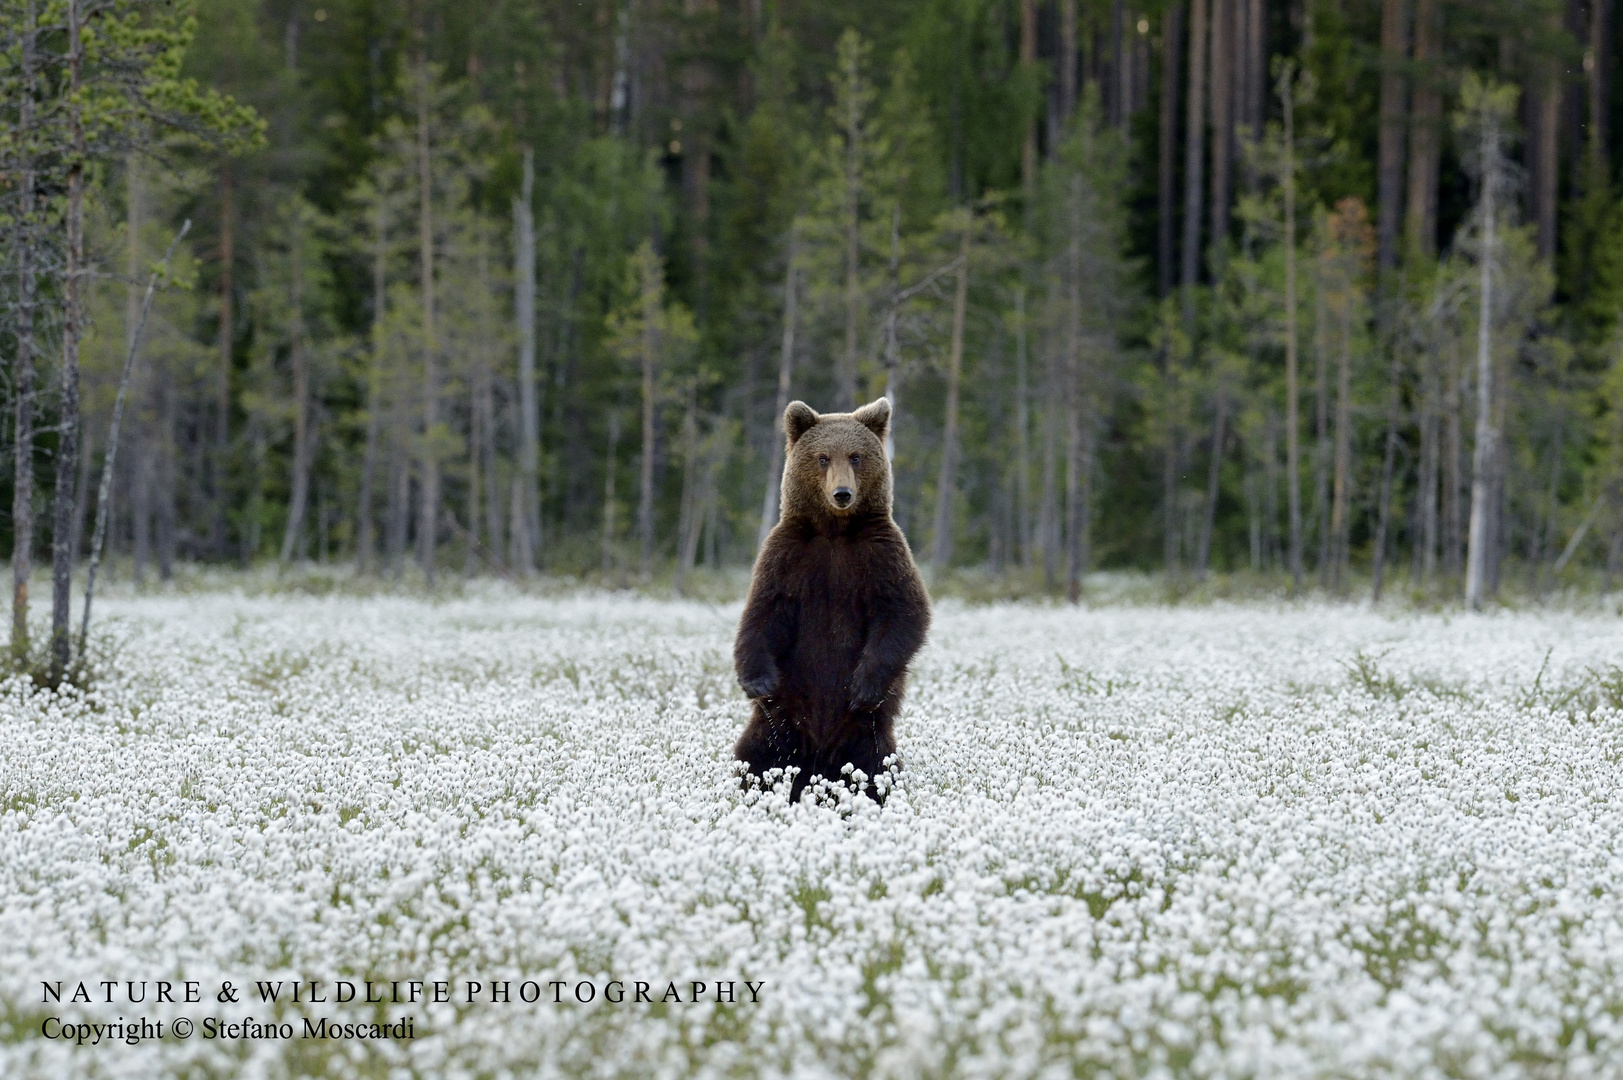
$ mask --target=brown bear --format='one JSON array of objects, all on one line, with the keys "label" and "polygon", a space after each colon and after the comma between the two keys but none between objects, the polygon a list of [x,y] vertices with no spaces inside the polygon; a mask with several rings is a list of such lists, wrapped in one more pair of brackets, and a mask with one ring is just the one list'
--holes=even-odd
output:
[{"label": "brown bear", "polygon": [[818,414],[799,400],[789,405],[784,416],[787,450],[781,488],[781,517],[760,551],[733,650],[739,684],[754,703],[753,715],[734,750],[747,767],[746,783],[758,783],[768,770],[794,768],[790,799],[798,800],[812,777],[854,784],[883,802],[887,760],[894,752],[893,722],[901,706],[909,662],[925,640],[930,620],[929,598],[904,536],[892,518],[891,470],[883,445],[890,421],[890,403],[882,398],[849,414]]}]

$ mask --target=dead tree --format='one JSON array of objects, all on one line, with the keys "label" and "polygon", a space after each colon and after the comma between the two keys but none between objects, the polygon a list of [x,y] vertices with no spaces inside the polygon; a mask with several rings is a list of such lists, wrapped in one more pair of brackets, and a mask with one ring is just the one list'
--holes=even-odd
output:
[{"label": "dead tree", "polygon": [[310,428],[310,358],[304,320],[304,249],[305,225],[302,205],[296,202],[293,208],[294,223],[290,238],[289,287],[290,316],[288,328],[294,419],[291,489],[288,514],[278,561],[284,565],[304,553],[303,537],[314,446]]},{"label": "dead tree", "polygon": [[797,222],[790,229],[786,264],[783,326],[772,432],[761,519],[757,535],[756,549],[760,549],[778,519],[780,490],[785,448],[785,437],[781,428],[782,419],[789,405],[797,324],[797,291],[796,278],[799,249],[799,227]]},{"label": "dead tree", "polygon": [[30,652],[28,617],[33,548],[34,412],[36,388],[34,323],[37,295],[38,234],[36,230],[36,188],[38,181],[33,141],[38,73],[36,48],[38,34],[36,0],[26,0],[21,45],[21,77],[18,136],[23,148],[23,159],[18,178],[18,209],[16,227],[19,279],[13,397],[15,431],[12,564],[13,592],[11,651],[14,665],[26,662]]},{"label": "dead tree", "polygon": [[420,50],[417,57],[417,162],[419,197],[419,248],[420,282],[423,328],[423,371],[421,489],[418,529],[418,559],[430,587],[434,585],[440,501],[438,449],[435,442],[439,422],[438,349],[435,303],[435,261],[432,172],[427,56]]},{"label": "dead tree", "polygon": [[1288,62],[1282,66],[1279,82],[1283,121],[1283,172],[1285,271],[1286,377],[1286,464],[1289,524],[1289,565],[1293,595],[1300,594],[1303,571],[1303,546],[1300,477],[1300,439],[1297,306],[1296,195],[1293,93],[1294,67]]},{"label": "dead tree", "polygon": [[523,154],[523,168],[520,194],[513,199],[515,266],[515,303],[519,333],[520,471],[522,482],[524,541],[520,549],[527,556],[517,569],[526,576],[533,570],[533,558],[540,545],[540,525],[538,491],[540,414],[536,384],[535,234],[532,208],[534,173],[532,148],[525,146]]},{"label": "dead tree", "polygon": [[68,168],[67,245],[64,271],[63,356],[59,387],[59,437],[56,458],[53,516],[53,591],[50,680],[54,685],[66,677],[72,657],[71,620],[71,576],[77,549],[79,448],[79,349],[83,329],[82,280],[85,275],[84,226],[85,175],[89,150],[82,98],[85,51],[82,0],[69,0],[67,7],[67,51],[70,139]]},{"label": "dead tree", "polygon": [[938,478],[936,514],[932,539],[932,572],[938,581],[945,574],[951,554],[958,439],[959,401],[969,270],[969,255],[973,222],[966,213],[962,234],[949,349],[946,411],[943,430],[942,456]]},{"label": "dead tree", "polygon": [[1503,149],[1505,122],[1513,108],[1514,90],[1483,85],[1470,79],[1462,92],[1465,108],[1473,115],[1480,173],[1479,298],[1476,383],[1477,405],[1465,587],[1466,604],[1477,611],[1483,604],[1489,573],[1490,549],[1494,544],[1495,474],[1498,470],[1499,436],[1494,414],[1493,343],[1493,288],[1497,203],[1505,169]]}]

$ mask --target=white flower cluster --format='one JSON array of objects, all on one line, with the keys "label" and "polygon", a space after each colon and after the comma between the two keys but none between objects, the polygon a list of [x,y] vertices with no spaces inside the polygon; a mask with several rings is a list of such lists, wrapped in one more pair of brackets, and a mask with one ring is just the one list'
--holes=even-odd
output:
[{"label": "white flower cluster", "polygon": [[[748,714],[729,663],[736,609],[605,596],[539,599],[489,587],[458,600],[206,597],[108,600],[120,677],[77,699],[0,684],[0,1076],[120,1076],[1614,1077],[1623,1074],[1623,793],[1623,625],[1582,615],[1404,616],[1333,607],[1080,610],[942,605],[897,731],[904,765],[889,803],[795,804],[738,790],[730,749]],[[43,1020],[204,1019],[386,1023],[413,1015],[413,1039],[176,1038],[86,1046],[40,1035]],[[446,980],[450,1000],[403,1005],[220,1003],[221,983]],[[201,1004],[127,1004],[124,983],[196,980]],[[92,987],[92,1004],[43,1003],[45,981]]]}]

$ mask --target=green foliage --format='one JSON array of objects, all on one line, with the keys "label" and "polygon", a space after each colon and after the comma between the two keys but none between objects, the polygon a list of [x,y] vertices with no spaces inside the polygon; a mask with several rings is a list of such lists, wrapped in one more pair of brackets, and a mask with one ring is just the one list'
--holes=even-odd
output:
[{"label": "green foliage", "polygon": [[120,0],[88,9],[84,31],[85,71],[83,88],[68,104],[81,106],[87,141],[93,153],[115,152],[138,141],[148,126],[168,130],[178,137],[218,145],[233,153],[255,148],[263,142],[265,124],[252,109],[184,74],[182,60],[198,29],[189,2],[153,3],[142,0]]},{"label": "green foliage", "polygon": [[[752,557],[786,340],[792,395],[830,409],[844,396],[895,393],[897,517],[918,545],[939,497],[955,275],[961,237],[971,234],[951,548],[957,568],[1036,587],[1086,528],[1094,567],[1272,574],[1285,565],[1287,490],[1300,491],[1306,568],[1328,563],[1337,437],[1346,443],[1337,571],[1358,582],[1374,559],[1390,402],[1397,402],[1385,559],[1428,597],[1451,591],[1449,517],[1470,494],[1482,133],[1491,127],[1505,152],[1492,338],[1506,469],[1497,504],[1499,557],[1529,565],[1528,590],[1551,588],[1556,555],[1575,543],[1565,575],[1621,569],[1623,203],[1612,180],[1623,124],[1560,123],[1556,260],[1541,259],[1529,228],[1542,80],[1551,69],[1573,73],[1562,117],[1588,112],[1583,61],[1587,27],[1565,27],[1555,0],[1442,6],[1432,55],[1381,56],[1381,2],[1311,0],[1292,21],[1269,9],[1262,51],[1297,72],[1293,142],[1286,148],[1278,88],[1260,66],[1262,128],[1238,126],[1231,233],[1211,237],[1211,142],[1203,145],[1201,280],[1184,299],[1150,296],[1164,178],[1180,237],[1188,52],[1167,53],[1165,4],[1127,8],[1078,2],[1077,108],[1061,116],[1059,8],[1038,4],[1037,61],[1020,60],[1022,5],[1009,0],[778,4],[506,0],[481,8],[330,0],[315,8],[241,0],[117,0],[88,9],[84,90],[66,96],[65,0],[42,3],[34,122],[21,125],[23,0],[0,6],[0,173],[37,167],[42,198],[29,217],[5,187],[0,214],[8,254],[25,235],[41,243],[43,305],[61,301],[55,268],[71,109],[83,107],[91,165],[89,248],[103,275],[124,266],[125,153],[143,149],[152,172],[147,255],[187,216],[198,222],[148,333],[130,460],[156,496],[123,473],[113,512],[115,550],[134,552],[138,518],[182,560],[249,561],[275,552],[291,499],[294,341],[308,345],[315,455],[307,553],[349,560],[364,534],[390,567],[415,543],[425,460],[442,473],[440,561],[474,570],[521,570],[525,499],[539,507],[536,569],[587,574],[601,566],[605,500],[627,501],[626,477],[651,454],[655,557],[743,567]],[[1378,282],[1352,229],[1376,222],[1382,74],[1397,71],[1412,105],[1421,86],[1442,92],[1435,257],[1407,251],[1400,272]],[[537,490],[525,495],[516,229],[525,155],[533,161]],[[92,291],[85,354],[86,438],[94,454],[114,387],[129,283],[104,277]],[[1284,161],[1295,163],[1299,472],[1286,476]],[[627,421],[649,341],[658,343],[655,423],[649,447]],[[1164,148],[1159,105],[1170,72],[1178,107]],[[791,229],[799,241],[793,306],[785,275]],[[1338,430],[1341,356],[1347,356],[1346,431]],[[426,124],[420,125],[418,72],[427,72]]]}]

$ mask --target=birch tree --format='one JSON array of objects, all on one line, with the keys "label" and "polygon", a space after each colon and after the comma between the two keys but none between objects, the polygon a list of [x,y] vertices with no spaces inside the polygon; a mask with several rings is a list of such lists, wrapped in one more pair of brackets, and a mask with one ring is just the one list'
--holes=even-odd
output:
[{"label": "birch tree", "polygon": [[1320,288],[1324,290],[1336,361],[1333,464],[1329,514],[1328,587],[1342,589],[1348,569],[1352,484],[1353,369],[1355,353],[1362,353],[1369,292],[1368,276],[1374,266],[1377,239],[1363,202],[1349,198],[1338,202],[1335,212],[1325,219],[1320,261]]},{"label": "birch tree", "polygon": [[16,25],[19,64],[15,78],[5,80],[17,110],[6,156],[16,171],[15,207],[10,216],[10,242],[17,259],[18,289],[15,318],[16,347],[12,385],[14,434],[11,658],[14,666],[27,664],[31,650],[29,628],[29,583],[32,572],[34,511],[34,431],[37,345],[34,328],[38,303],[38,279],[45,241],[38,190],[46,147],[39,128],[39,98],[41,91],[41,65],[37,0],[25,0],[20,25]]},{"label": "birch tree", "polygon": [[791,226],[787,244],[781,340],[773,417],[775,421],[767,469],[761,517],[756,538],[756,550],[760,549],[778,519],[781,477],[784,462],[785,438],[779,427],[790,400],[798,316],[798,270],[800,242],[800,227],[798,221]]},{"label": "birch tree", "polygon": [[1474,143],[1479,191],[1476,209],[1479,275],[1476,356],[1476,413],[1465,581],[1465,602],[1475,611],[1482,607],[1495,522],[1491,518],[1492,474],[1498,463],[1500,433],[1494,423],[1494,282],[1498,220],[1506,172],[1505,147],[1510,120],[1516,107],[1517,89],[1482,81],[1468,74],[1461,88],[1461,110],[1455,123]]},{"label": "birch tree", "polygon": [[937,492],[937,503],[932,539],[931,569],[938,582],[946,571],[951,552],[958,449],[959,400],[970,267],[971,235],[975,224],[966,210],[960,213],[960,247],[952,312],[947,371],[947,394]]},{"label": "birch tree", "polygon": [[[1065,449],[1064,542],[1068,598],[1074,603],[1080,599],[1082,579],[1091,566],[1094,451],[1097,412],[1119,374],[1119,327],[1128,310],[1122,294],[1129,267],[1125,257],[1126,214],[1123,196],[1127,148],[1118,130],[1104,126],[1097,88],[1090,88],[1045,176],[1042,242],[1048,264],[1047,339],[1051,370],[1044,483],[1045,504],[1055,497],[1057,443],[1063,430]],[[1045,508],[1043,515],[1053,540],[1059,538],[1055,511]]]},{"label": "birch tree", "polygon": [[416,133],[418,200],[418,268],[422,325],[422,385],[421,492],[417,540],[419,562],[430,588],[435,582],[440,510],[439,403],[439,343],[436,325],[435,292],[434,176],[430,75],[425,52],[419,47],[414,67],[416,90]]},{"label": "birch tree", "polygon": [[1292,594],[1300,593],[1303,570],[1303,527],[1301,503],[1298,350],[1298,273],[1297,269],[1296,142],[1294,120],[1293,67],[1288,61],[1281,65],[1278,82],[1282,114],[1283,241],[1286,264],[1285,279],[1286,416],[1286,475],[1289,522],[1289,545],[1288,566],[1292,581]]},{"label": "birch tree", "polygon": [[323,313],[310,311],[312,300],[326,293],[315,210],[301,199],[293,199],[287,207],[283,234],[287,243],[283,274],[274,275],[275,287],[285,287],[284,296],[271,301],[283,318],[266,321],[280,322],[290,370],[292,430],[288,510],[278,558],[284,565],[297,558],[303,559],[305,530],[316,441],[312,421],[313,404],[312,367],[317,343],[312,332],[312,317],[320,321]]},{"label": "birch tree", "polygon": [[42,176],[39,165],[49,160],[54,180],[65,187],[61,297],[62,357],[58,373],[58,440],[52,514],[52,622],[48,679],[53,685],[68,676],[73,652],[71,632],[71,576],[85,504],[80,480],[88,463],[80,454],[80,346],[86,330],[87,281],[90,270],[85,243],[85,219],[90,169],[98,160],[121,158],[132,150],[149,146],[161,131],[243,147],[258,142],[262,127],[252,112],[180,75],[181,62],[195,28],[188,3],[162,5],[144,0],[66,0],[61,14],[62,52],[54,62],[63,94],[61,107],[40,111],[42,62],[37,11],[30,5],[23,10],[23,35],[30,57],[21,78],[29,119],[23,157],[36,178],[26,198],[35,199]]},{"label": "birch tree", "polygon": [[540,412],[537,395],[536,350],[536,257],[533,206],[534,165],[532,148],[527,146],[523,149],[521,190],[513,201],[515,274],[514,278],[515,304],[519,337],[519,401],[521,425],[520,466],[523,529],[514,533],[520,555],[516,569],[526,575],[532,573],[535,554],[540,541],[540,519],[538,505]]}]

